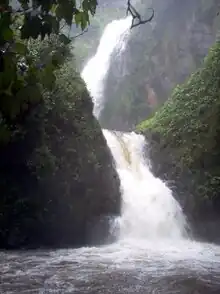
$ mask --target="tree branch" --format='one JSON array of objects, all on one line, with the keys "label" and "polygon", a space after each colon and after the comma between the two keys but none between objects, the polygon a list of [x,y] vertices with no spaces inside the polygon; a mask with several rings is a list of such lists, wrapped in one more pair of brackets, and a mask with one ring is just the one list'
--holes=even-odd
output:
[{"label": "tree branch", "polygon": [[[151,16],[147,19],[143,20],[141,16],[134,7],[131,3],[131,0],[127,0],[127,16],[130,13],[132,17],[132,22],[131,29],[135,27],[141,25],[139,24],[144,24],[151,21],[153,19],[154,15],[154,10],[153,8],[149,8],[152,12]],[[137,21],[135,24],[136,19]]]},{"label": "tree branch", "polygon": [[81,36],[87,32],[88,32],[88,27],[87,29],[83,31],[77,35],[76,35],[72,37],[71,36],[71,40],[73,40],[79,37],[80,36]]}]

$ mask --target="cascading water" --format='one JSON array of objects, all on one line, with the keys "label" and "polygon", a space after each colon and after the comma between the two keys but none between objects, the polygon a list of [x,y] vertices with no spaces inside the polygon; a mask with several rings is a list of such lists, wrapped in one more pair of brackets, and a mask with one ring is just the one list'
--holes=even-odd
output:
[{"label": "cascading water", "polygon": [[[143,154],[143,150],[145,143],[143,136],[132,133],[128,133],[112,132],[107,130],[103,130],[105,137],[114,157],[121,182],[122,196],[123,200],[122,215],[119,220],[120,232],[120,238],[144,238],[149,239],[162,238],[181,238],[186,232],[185,230],[186,222],[178,202],[174,199],[170,190],[160,179],[155,178],[150,171],[149,164],[144,158]],[[124,37],[129,35],[129,28],[131,24],[131,17],[120,20],[114,21],[107,26],[104,32],[95,56],[89,61],[82,72],[82,76],[86,83],[94,101],[94,113],[98,118],[104,106],[104,102],[103,91],[105,83],[105,77],[108,71],[109,67],[110,58],[113,51],[122,54],[126,47],[126,38]]]},{"label": "cascading water", "polygon": [[172,193],[168,187],[159,179],[154,177],[150,170],[148,161],[144,159],[144,153],[145,141],[143,136],[132,133],[123,133],[111,132],[107,130],[103,130],[104,135],[116,161],[117,169],[120,177],[123,201],[122,214],[119,220],[120,226],[120,238],[127,238],[149,239],[171,238],[180,239],[186,235],[186,222],[180,206],[177,201],[173,198]]},{"label": "cascading water", "polygon": [[98,117],[103,107],[103,92],[104,80],[109,67],[110,58],[113,51],[117,46],[119,52],[123,51],[125,47],[124,45],[126,34],[128,30],[131,25],[131,16],[121,20],[115,20],[110,23],[105,29],[101,39],[96,53],[94,57],[90,59],[84,68],[81,74],[82,77],[86,83],[89,90],[93,98],[94,104],[94,114]]}]

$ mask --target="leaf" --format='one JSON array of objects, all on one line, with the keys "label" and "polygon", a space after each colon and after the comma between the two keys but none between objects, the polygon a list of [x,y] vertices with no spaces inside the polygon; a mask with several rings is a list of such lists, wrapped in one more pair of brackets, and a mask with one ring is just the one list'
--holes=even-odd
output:
[{"label": "leaf", "polygon": [[20,30],[21,35],[21,39],[28,39],[30,35],[29,32],[28,26],[24,23]]},{"label": "leaf", "polygon": [[18,1],[21,5],[28,4],[29,0],[18,0]]},{"label": "leaf", "polygon": [[3,32],[5,28],[9,28],[11,24],[11,16],[10,12],[6,12],[1,14],[0,23],[0,31],[2,35],[2,31]]},{"label": "leaf", "polygon": [[81,14],[79,11],[76,15],[75,13],[75,23],[77,27],[78,27],[78,26],[81,22]]},{"label": "leaf", "polygon": [[59,22],[55,16],[49,15],[44,15],[46,16],[42,17],[42,24],[43,22],[42,26],[43,30],[41,28],[41,35],[42,33],[43,31],[44,33],[49,35],[53,32],[56,34],[60,33],[59,32]]},{"label": "leaf", "polygon": [[[3,72],[2,79],[2,85],[1,85],[4,89],[8,87],[12,81],[16,78],[16,71],[17,67],[16,58],[14,58],[14,54],[10,53],[11,54],[4,55],[3,60],[4,58],[4,67],[5,67]],[[2,88],[1,90],[3,90]]]},{"label": "leaf", "polygon": [[[88,9],[92,15],[94,15],[96,11],[96,8],[98,4],[97,0],[91,0],[90,2],[89,9]],[[83,0],[85,1],[87,0]]]},{"label": "leaf", "polygon": [[2,33],[2,35],[5,41],[11,41],[13,38],[13,33],[12,29],[8,28],[5,28]]},{"label": "leaf", "polygon": [[25,44],[18,42],[16,42],[13,47],[14,47],[13,49],[15,50],[17,54],[24,55],[27,53],[27,48]]},{"label": "leaf", "polygon": [[6,144],[10,141],[11,133],[7,125],[1,123],[0,126],[0,144]]},{"label": "leaf", "polygon": [[37,38],[41,32],[42,27],[42,23],[40,18],[37,16],[31,18],[28,24],[30,27],[30,37],[34,38],[32,39],[37,39]]},{"label": "leaf", "polygon": [[55,18],[57,17],[53,17],[51,20],[52,28],[54,33],[57,34],[59,33],[60,25],[59,21]]},{"label": "leaf", "polygon": [[34,40],[35,39],[41,34],[42,24],[41,19],[37,16],[30,16],[28,13],[25,17],[24,23],[21,29],[21,39],[29,39],[31,36]]},{"label": "leaf", "polygon": [[56,79],[56,78],[53,72],[45,74],[45,79],[43,83],[45,87],[49,89],[50,90],[51,90],[53,86]]},{"label": "leaf", "polygon": [[64,19],[69,27],[72,23],[73,15],[74,8],[75,6],[73,2],[71,1],[60,1],[60,2],[56,10],[56,15],[59,20]]},{"label": "leaf", "polygon": [[46,22],[41,26],[40,33],[42,41],[44,39],[46,35],[50,36],[52,32],[52,23],[50,22]]},{"label": "leaf", "polygon": [[56,13],[56,10],[58,6],[58,4],[53,4],[51,8],[51,13],[54,14]]},{"label": "leaf", "polygon": [[63,44],[68,45],[71,41],[65,34],[61,34],[60,36],[59,34],[59,38],[60,42],[65,43]]},{"label": "leaf", "polygon": [[49,13],[47,12],[51,11],[52,7],[53,6],[52,1],[47,1],[49,0],[45,1],[39,1],[41,5],[41,10],[44,12]]},{"label": "leaf", "polygon": [[93,15],[95,14],[96,8],[98,4],[96,0],[84,0],[82,4],[83,10],[85,12],[89,12]]},{"label": "leaf", "polygon": [[12,87],[14,83],[14,81],[11,81],[8,87],[6,89],[5,88],[3,92],[8,96],[12,96]]},{"label": "leaf", "polygon": [[34,103],[36,103],[40,101],[42,97],[42,95],[37,84],[35,85],[27,85],[27,86],[20,89],[16,94],[16,101],[17,99],[20,103],[22,109],[24,104],[25,105],[24,108],[29,102]]},{"label": "leaf", "polygon": [[84,31],[87,26],[87,25],[89,21],[89,17],[88,12],[82,12],[81,15],[81,29]]},{"label": "leaf", "polygon": [[41,77],[40,76],[43,86],[49,89],[51,89],[56,79],[56,78],[53,71],[54,71],[55,68],[52,63],[48,63],[42,72]]}]

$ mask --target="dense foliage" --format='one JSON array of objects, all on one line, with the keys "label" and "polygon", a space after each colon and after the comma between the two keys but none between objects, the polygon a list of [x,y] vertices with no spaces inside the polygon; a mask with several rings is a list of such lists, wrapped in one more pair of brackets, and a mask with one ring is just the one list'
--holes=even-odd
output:
[{"label": "dense foliage", "polygon": [[[170,146],[175,146],[175,147],[187,145],[187,149],[181,148],[181,153],[180,157],[181,161],[190,166],[207,151],[215,145],[217,139],[216,134],[218,130],[218,115],[220,104],[220,90],[219,86],[220,82],[220,44],[218,44],[212,48],[208,56],[205,60],[204,67],[200,69],[189,78],[183,86],[177,86],[173,92],[172,96],[168,100],[162,108],[158,110],[152,118],[140,124],[138,128],[149,128],[162,133],[164,138],[169,137]],[[210,141],[210,136],[212,137],[212,141]]]},{"label": "dense foliage", "polygon": [[[5,1],[1,4],[0,15],[0,118],[0,142],[7,142],[11,135],[10,130],[15,130],[14,125],[21,121],[23,117],[29,110],[31,106],[35,105],[42,99],[43,89],[48,89],[52,87],[55,80],[54,70],[61,64],[66,53],[65,47],[72,41],[62,31],[63,26],[70,28],[74,20],[76,26],[80,25],[83,31],[89,24],[89,15],[94,15],[97,3],[96,0],[91,1],[85,0],[81,2],[75,1],[21,1],[16,2]],[[57,36],[56,44],[52,46],[48,45],[43,57],[36,59],[34,51],[35,47],[33,40],[43,41],[45,38],[50,40],[51,36]]]},{"label": "dense foliage", "polygon": [[202,67],[196,72],[182,85],[175,88],[172,95],[161,109],[158,110],[153,117],[143,122],[137,127],[139,131],[151,136],[153,144],[151,153],[154,159],[158,157],[156,161],[160,161],[160,165],[158,173],[164,178],[174,181],[179,188],[178,193],[188,210],[192,212],[192,217],[208,217],[211,208],[213,217],[213,210],[219,212],[220,210],[219,199],[220,179],[220,140],[220,123],[219,119],[220,115],[220,43],[218,42],[210,51]]}]

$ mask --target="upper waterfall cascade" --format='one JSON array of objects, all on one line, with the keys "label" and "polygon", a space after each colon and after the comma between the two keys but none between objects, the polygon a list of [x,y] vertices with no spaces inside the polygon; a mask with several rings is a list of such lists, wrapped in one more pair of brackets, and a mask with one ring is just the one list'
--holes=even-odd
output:
[{"label": "upper waterfall cascade", "polygon": [[93,99],[94,105],[94,113],[96,117],[98,117],[103,107],[103,94],[105,78],[107,72],[108,72],[110,61],[111,55],[116,47],[118,50],[118,54],[124,50],[126,42],[126,37],[129,33],[129,29],[131,25],[131,16],[120,20],[115,20],[110,23],[106,27],[102,36],[96,53],[88,62],[84,68],[81,74],[82,77],[86,83],[89,90]]},{"label": "upper waterfall cascade", "polygon": [[[120,239],[135,238],[143,239],[174,238],[182,239],[186,234],[186,221],[179,204],[174,198],[170,189],[159,179],[154,177],[150,170],[150,162],[144,158],[144,149],[146,146],[145,141],[143,136],[133,133],[122,133],[114,131],[103,130],[104,135],[110,148],[116,163],[117,170],[121,181],[122,205],[122,214],[118,221],[120,229]],[[120,57],[126,49],[126,41],[129,34],[129,29],[132,18],[128,17],[124,19],[111,22],[105,29],[96,53],[88,62],[82,72],[82,77],[86,83],[94,102],[94,113],[98,118],[104,106],[103,90],[105,85],[105,78],[108,72],[111,55],[116,54]]]}]

